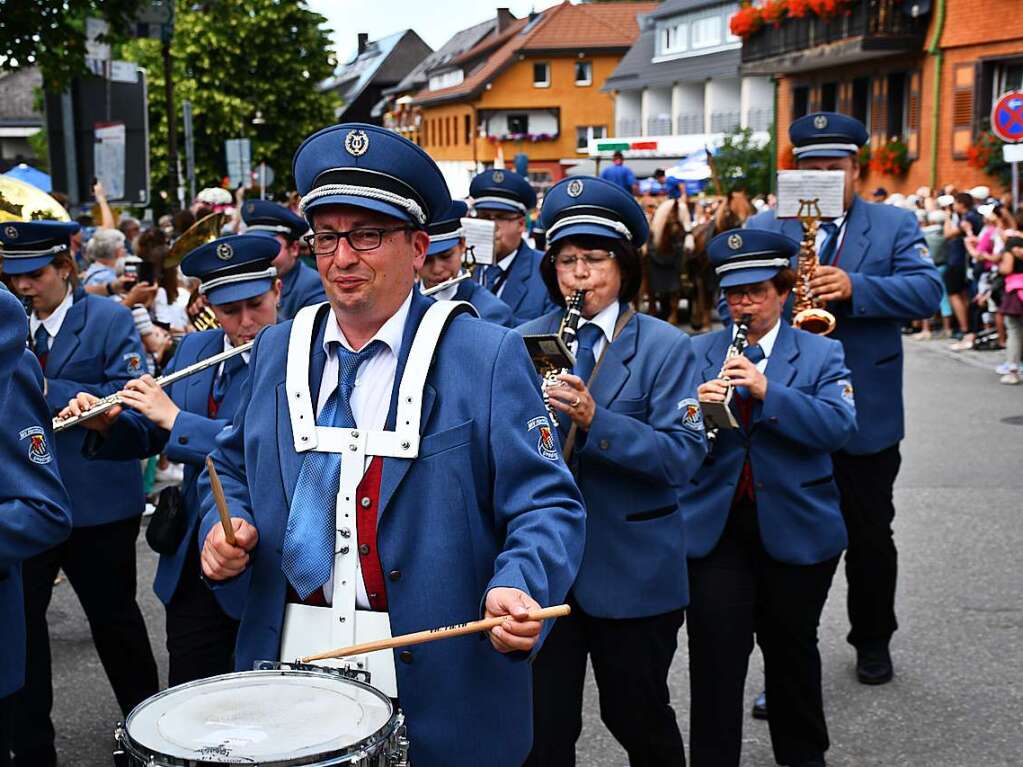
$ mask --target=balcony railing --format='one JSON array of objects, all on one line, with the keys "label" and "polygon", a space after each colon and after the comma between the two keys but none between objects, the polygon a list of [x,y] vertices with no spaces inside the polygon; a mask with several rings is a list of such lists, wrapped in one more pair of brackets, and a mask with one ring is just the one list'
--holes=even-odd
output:
[{"label": "balcony railing", "polygon": [[741,121],[741,114],[737,111],[730,111],[728,112],[712,112],[710,129],[711,133],[728,133],[740,127]]},{"label": "balcony railing", "polygon": [[771,128],[773,121],[773,109],[750,109],[747,113],[747,127],[754,132],[760,132],[767,131]]},{"label": "balcony railing", "polygon": [[672,120],[667,116],[659,116],[657,117],[648,118],[647,123],[647,135],[655,136],[672,135]]},{"label": "balcony railing", "polygon": [[640,117],[634,118],[626,118],[618,119],[616,123],[616,136],[638,136],[642,134],[642,121]]},{"label": "balcony railing", "polygon": [[689,113],[676,115],[676,133],[680,135],[686,135],[703,134],[705,131],[705,115],[701,112],[699,113]]},{"label": "balcony railing", "polygon": [[907,50],[918,47],[926,32],[929,16],[913,17],[904,13],[904,0],[853,0],[849,15],[840,15],[826,21],[814,16],[799,19],[787,18],[777,27],[766,25],[744,40],[741,55],[742,64],[756,62],[803,51],[819,46],[859,38],[863,39],[862,46],[864,50],[892,51]]}]

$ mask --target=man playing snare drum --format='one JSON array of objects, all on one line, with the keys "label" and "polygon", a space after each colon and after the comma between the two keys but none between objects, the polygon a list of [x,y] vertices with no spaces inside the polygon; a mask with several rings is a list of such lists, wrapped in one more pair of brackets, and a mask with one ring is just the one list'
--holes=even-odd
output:
[{"label": "man playing snare drum", "polygon": [[373,685],[398,698],[407,718],[413,765],[521,765],[531,746],[531,692],[529,663],[549,627],[528,619],[528,610],[562,602],[581,563],[585,514],[576,486],[548,437],[551,429],[523,342],[514,332],[460,314],[463,307],[422,297],[412,286],[430,243],[425,228],[433,212],[446,209],[451,200],[439,169],[424,151],[396,134],[369,125],[347,124],[325,129],[307,139],[295,155],[294,172],[313,233],[309,238],[329,303],[301,311],[294,321],[268,328],[258,337],[250,361],[250,377],[232,426],[225,430],[213,458],[223,484],[237,545],[228,544],[203,475],[202,567],[214,587],[246,592],[235,660],[239,671],[264,658],[289,660],[333,647],[485,617],[511,615],[513,619],[491,631],[489,643],[470,636],[366,656],[353,661],[369,668]]}]

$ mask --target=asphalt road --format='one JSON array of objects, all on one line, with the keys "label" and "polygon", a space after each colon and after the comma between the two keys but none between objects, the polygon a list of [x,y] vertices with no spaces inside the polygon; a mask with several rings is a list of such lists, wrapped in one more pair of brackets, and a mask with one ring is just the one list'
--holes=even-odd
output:
[{"label": "asphalt road", "polygon": [[[1000,386],[991,369],[1001,358],[993,353],[973,353],[957,358],[944,350],[944,342],[907,343],[906,392],[909,432],[903,446],[903,466],[896,488],[896,538],[900,549],[899,630],[892,645],[897,678],[879,689],[856,683],[851,648],[845,644],[845,581],[840,566],[822,622],[821,639],[825,701],[832,743],[827,762],[834,767],[905,765],[933,767],[1020,765],[1023,748],[1023,606],[1020,555],[1023,545],[1021,518],[1023,433],[1023,387]],[[74,594],[65,582],[56,589],[50,615],[55,683],[55,722],[62,765],[81,767],[110,764],[111,734],[119,713],[91,643],[88,627]],[[585,723],[577,762],[584,767],[621,767],[628,763],[623,751],[601,725],[593,686],[587,691]],[[150,590],[156,559],[140,537],[140,596],[162,675],[166,679],[163,610]],[[766,725],[748,718],[744,736],[743,765],[774,765]],[[688,743],[688,686],[684,628],[671,677],[673,700]],[[746,695],[751,703],[762,678],[759,655],[754,652]]]}]

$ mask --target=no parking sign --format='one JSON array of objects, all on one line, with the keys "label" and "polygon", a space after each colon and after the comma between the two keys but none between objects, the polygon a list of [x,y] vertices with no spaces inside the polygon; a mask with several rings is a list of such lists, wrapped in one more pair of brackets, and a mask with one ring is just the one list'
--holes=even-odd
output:
[{"label": "no parking sign", "polygon": [[1012,143],[1023,141],[1023,91],[1014,90],[1003,94],[996,102],[992,110],[991,119],[992,132],[1005,142]]}]

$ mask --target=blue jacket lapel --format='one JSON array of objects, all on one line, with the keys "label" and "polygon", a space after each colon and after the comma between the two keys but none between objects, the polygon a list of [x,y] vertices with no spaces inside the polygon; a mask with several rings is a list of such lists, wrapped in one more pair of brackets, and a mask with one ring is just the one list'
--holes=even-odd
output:
[{"label": "blue jacket lapel", "polygon": [[[219,366],[212,366],[188,378],[188,387],[185,394],[185,409],[190,412],[202,415],[207,414],[210,395],[215,377]],[[224,337],[223,331],[211,334],[197,351],[196,357],[187,364],[191,364],[207,358],[217,353],[223,349]]]},{"label": "blue jacket lapel", "polygon": [[727,331],[720,331],[712,344],[708,346],[705,355],[702,379],[704,382],[716,379],[718,376],[724,363],[726,354],[731,342],[731,333]]},{"label": "blue jacket lapel", "polygon": [[[403,335],[394,381],[386,426],[386,430],[393,430],[395,426],[399,385],[405,370],[412,343],[421,321],[427,310],[435,301],[414,291]],[[383,462],[378,510],[378,518],[384,513],[388,504],[413,462],[413,459],[385,458]],[[425,433],[429,418],[435,403],[437,394],[435,389],[428,384],[424,388],[421,421],[421,433]]]},{"label": "blue jacket lapel", "polygon": [[870,222],[867,212],[867,203],[856,198],[851,207],[844,237],[838,256],[837,266],[847,272],[854,272],[858,271],[867,253],[869,246],[869,238]]},{"label": "blue jacket lapel", "polygon": [[74,293],[72,306],[68,310],[56,338],[52,339],[50,350],[47,360],[46,371],[47,377],[56,378],[80,344],[80,333],[85,327],[88,316],[86,294],[83,288],[77,288]]},{"label": "blue jacket lapel", "polygon": [[606,346],[591,389],[591,394],[598,405],[606,407],[614,400],[630,376],[628,362],[635,356],[638,342],[638,317],[634,315],[629,320],[617,338]]},{"label": "blue jacket lapel", "polygon": [[513,260],[500,297],[514,312],[519,306],[526,294],[530,269],[529,260],[522,252],[527,246],[523,240],[516,252],[516,256]]},{"label": "blue jacket lapel", "polygon": [[[799,350],[795,336],[795,332],[783,318],[780,325],[779,332],[764,372],[769,381],[768,387],[777,384],[786,386],[790,385],[796,374],[797,370],[793,363],[799,355]],[[763,403],[758,399],[754,404],[753,415],[754,425],[760,419]]]}]

